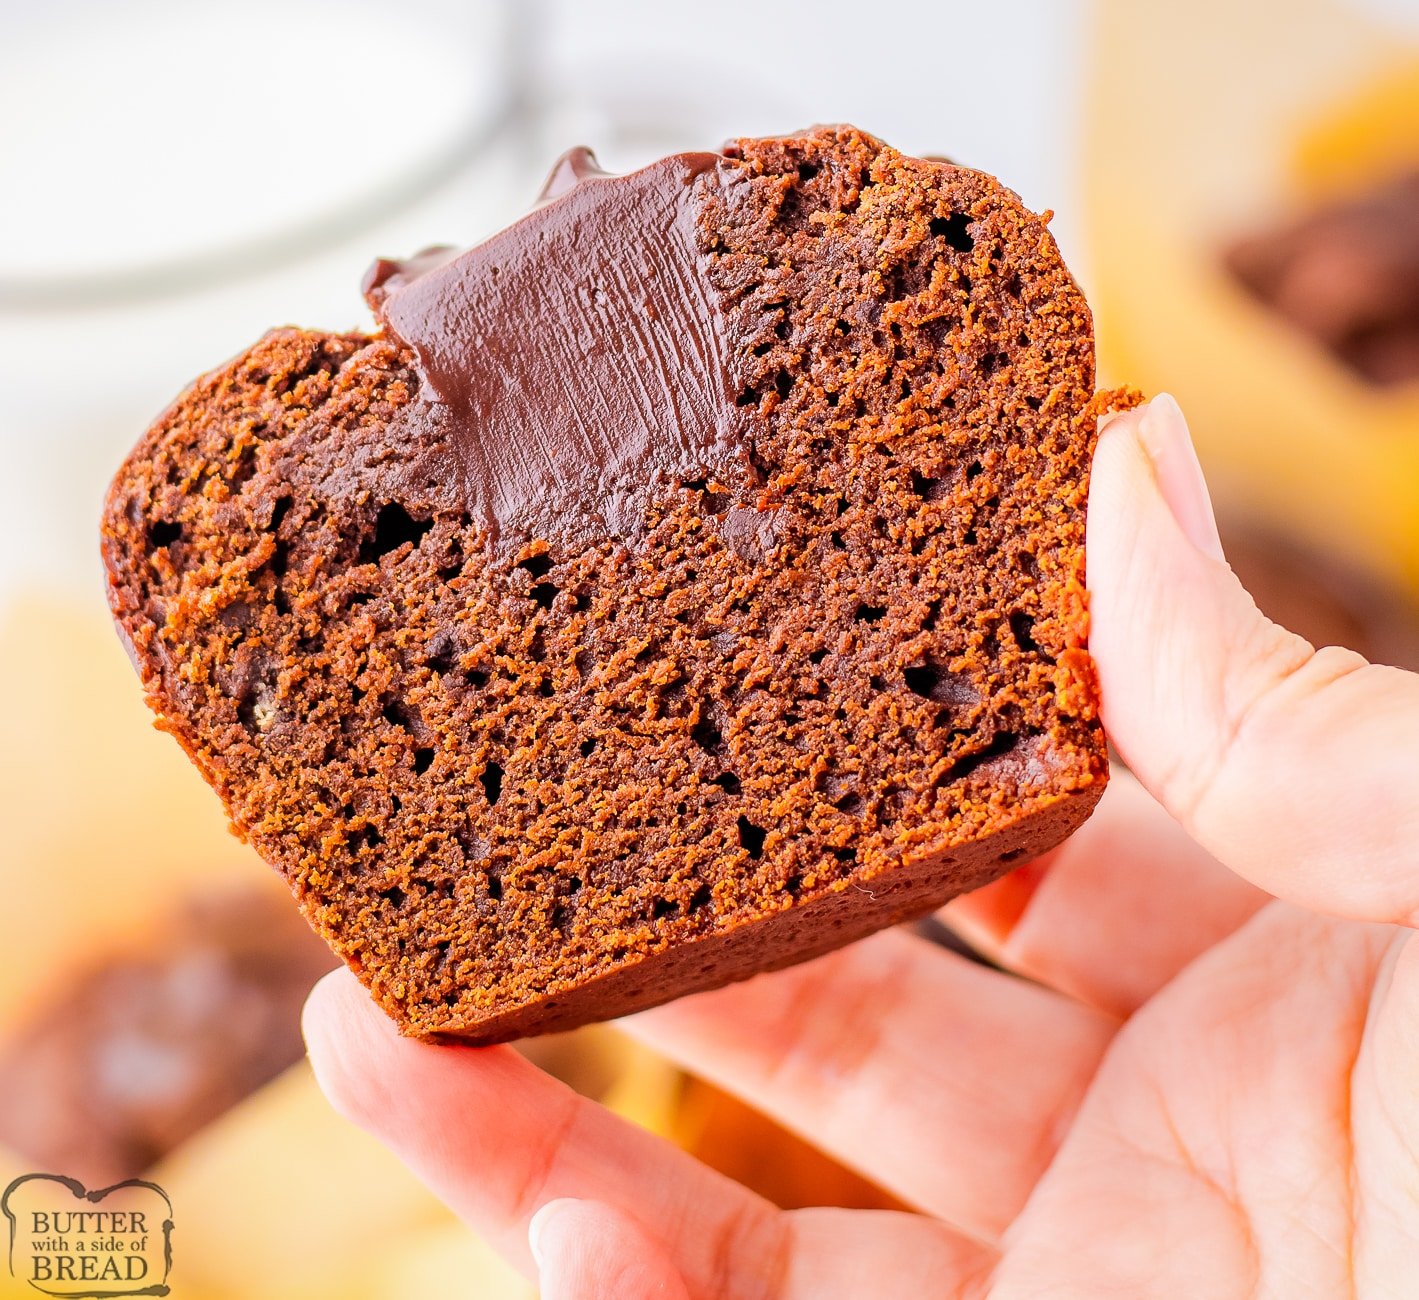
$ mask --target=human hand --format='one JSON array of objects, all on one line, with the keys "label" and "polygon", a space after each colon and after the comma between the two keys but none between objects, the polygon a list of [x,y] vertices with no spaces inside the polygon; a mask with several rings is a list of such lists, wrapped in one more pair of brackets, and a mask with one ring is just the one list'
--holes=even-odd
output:
[{"label": "human hand", "polygon": [[1410,940],[1419,916],[1419,678],[1334,648],[1318,651],[1263,619],[1224,563],[1205,487],[1177,404],[1165,397],[1109,423],[1096,455],[1088,536],[1093,635],[1109,735],[1138,780],[1118,775],[1091,822],[1051,855],[944,909],[944,918],[1013,975],[976,966],[902,930],[886,932],[810,964],[661,1008],[624,1021],[625,1029],[769,1113],[922,1211],[917,1214],[816,1209],[784,1212],[549,1079],[509,1049],[438,1048],[403,1039],[347,973],[327,977],[312,996],[305,1026],[315,1072],[335,1107],[386,1142],[497,1250],[541,1283],[545,1300],[660,1297],[1085,1296],[1411,1296],[1419,1294],[1419,949]]}]

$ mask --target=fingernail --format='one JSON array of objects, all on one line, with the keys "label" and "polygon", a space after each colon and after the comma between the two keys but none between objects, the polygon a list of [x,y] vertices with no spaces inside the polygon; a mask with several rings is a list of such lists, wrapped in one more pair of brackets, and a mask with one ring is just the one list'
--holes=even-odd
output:
[{"label": "fingernail", "polygon": [[1184,534],[1199,551],[1222,562],[1224,555],[1207,485],[1181,408],[1171,395],[1163,393],[1151,398],[1138,424],[1139,437],[1152,462],[1159,488],[1170,511]]},{"label": "fingernail", "polygon": [[547,1202],[535,1212],[528,1225],[528,1246],[540,1274],[545,1264],[542,1243],[543,1232],[549,1219],[558,1212],[559,1208],[567,1203],[565,1198]]}]

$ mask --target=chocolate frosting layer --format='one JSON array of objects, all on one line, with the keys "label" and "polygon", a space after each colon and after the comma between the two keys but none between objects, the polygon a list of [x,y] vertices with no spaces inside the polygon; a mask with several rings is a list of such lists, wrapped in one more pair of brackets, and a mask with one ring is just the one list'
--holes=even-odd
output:
[{"label": "chocolate frosting layer", "polygon": [[612,175],[602,168],[591,150],[582,145],[565,151],[553,166],[537,198],[537,204],[548,202],[567,193],[583,180],[594,178],[608,178]]},{"label": "chocolate frosting layer", "polygon": [[379,258],[367,270],[361,284],[361,291],[370,307],[378,313],[386,296],[432,270],[444,265],[456,258],[462,250],[452,245],[433,245],[408,258],[400,260]]},{"label": "chocolate frosting layer", "polygon": [[709,153],[677,154],[627,176],[607,176],[586,150],[574,150],[557,163],[537,207],[510,228],[456,257],[434,249],[409,263],[377,263],[366,278],[366,296],[387,330],[413,352],[422,378],[420,396],[401,414],[396,432],[429,448],[406,473],[465,511],[494,538],[633,536],[643,525],[647,500],[665,484],[728,473],[738,455],[748,414],[737,407],[725,321],[711,287],[697,236],[698,196],[730,161]]}]

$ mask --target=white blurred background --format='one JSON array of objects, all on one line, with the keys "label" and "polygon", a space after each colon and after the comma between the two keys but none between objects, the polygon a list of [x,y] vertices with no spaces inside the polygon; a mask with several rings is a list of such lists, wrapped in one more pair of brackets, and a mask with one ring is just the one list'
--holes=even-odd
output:
[{"label": "white blurred background", "polygon": [[469,243],[519,215],[558,152],[584,142],[613,170],[624,170],[675,148],[712,148],[731,135],[778,133],[825,119],[851,121],[909,152],[941,153],[997,173],[1033,206],[1059,209],[1059,237],[1076,263],[1075,143],[1084,5],[1063,0],[1011,0],[982,6],[904,0],[884,9],[838,0],[802,5],[729,0],[707,7],[634,1],[510,0],[251,0],[236,7],[169,0],[8,0],[0,22],[0,355],[6,397],[0,407],[0,602],[31,586],[67,588],[96,603],[102,598],[96,547],[100,495],[126,449],[183,385],[279,323],[343,329],[368,324],[358,280],[375,254],[402,255],[429,243]]}]

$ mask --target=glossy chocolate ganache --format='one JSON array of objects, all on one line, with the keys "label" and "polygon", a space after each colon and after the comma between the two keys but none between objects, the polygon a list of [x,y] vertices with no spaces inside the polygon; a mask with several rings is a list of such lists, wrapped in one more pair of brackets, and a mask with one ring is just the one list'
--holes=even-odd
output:
[{"label": "glossy chocolate ganache", "polygon": [[667,484],[724,473],[741,454],[748,419],[736,402],[726,321],[707,278],[698,233],[702,189],[733,182],[720,154],[690,153],[672,156],[626,176],[602,172],[588,150],[577,148],[558,160],[533,210],[506,230],[466,252],[434,247],[406,262],[378,261],[365,278],[365,296],[385,329],[412,350],[424,382],[391,435],[432,434],[432,451],[405,469],[422,491],[441,483],[455,504],[495,537],[625,535],[640,529],[647,497]]}]

